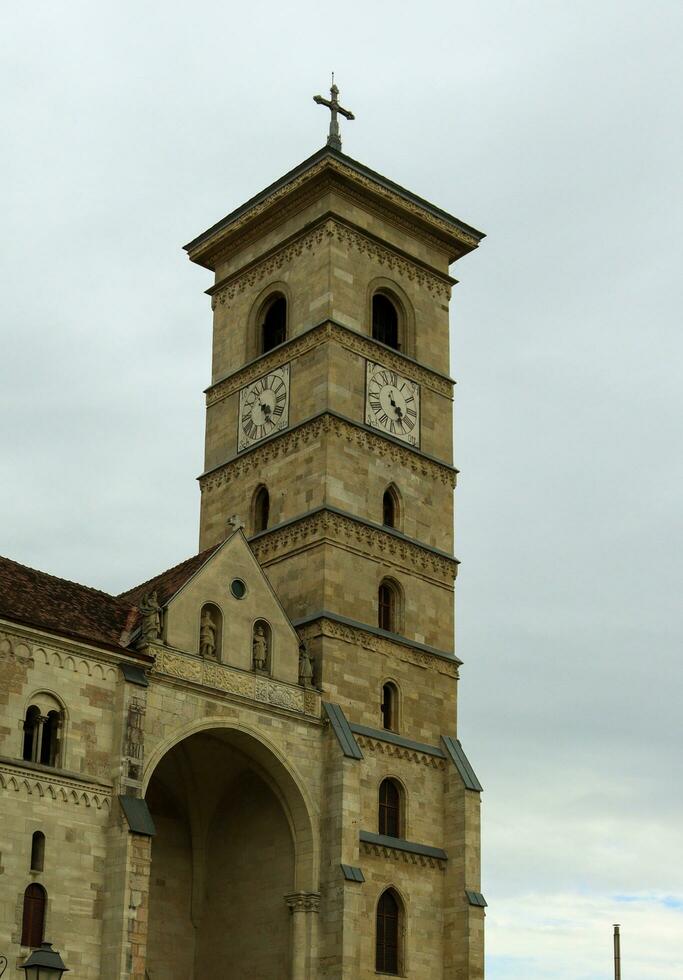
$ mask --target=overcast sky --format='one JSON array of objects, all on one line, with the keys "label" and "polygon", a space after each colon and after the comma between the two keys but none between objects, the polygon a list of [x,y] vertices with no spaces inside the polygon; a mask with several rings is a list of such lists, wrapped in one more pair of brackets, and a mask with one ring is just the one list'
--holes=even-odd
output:
[{"label": "overcast sky", "polygon": [[681,4],[662,0],[535,0],[463,2],[229,3],[35,1],[2,6],[0,29],[2,280],[0,554],[64,577],[117,593],[196,552],[203,443],[203,394],[210,371],[210,274],[189,264],[180,246],[323,145],[328,119],[310,96],[328,89],[331,69],[357,121],[343,125],[344,151],[489,234],[479,250],[456,265],[452,311],[457,453],[458,653],[463,660],[459,735],[485,787],[483,836],[488,980],[602,980],[611,976],[611,926],[622,922],[623,980],[679,979],[683,973],[683,821],[680,622],[681,366],[680,296]]}]

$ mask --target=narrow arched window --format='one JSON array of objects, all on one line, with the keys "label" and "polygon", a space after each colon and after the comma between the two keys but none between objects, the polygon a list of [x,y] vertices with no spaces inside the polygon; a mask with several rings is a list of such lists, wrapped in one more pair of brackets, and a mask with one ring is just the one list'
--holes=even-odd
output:
[{"label": "narrow arched window", "polygon": [[264,531],[268,528],[270,512],[270,507],[269,492],[265,486],[261,486],[256,492],[254,500],[254,533],[258,533]]},{"label": "narrow arched window", "polygon": [[38,703],[30,706],[27,710],[23,727],[23,737],[22,756],[24,760],[53,767],[60,766],[63,713],[58,701],[50,695],[42,693],[34,696]]},{"label": "narrow arched window", "polygon": [[397,587],[392,582],[385,580],[380,585],[378,592],[378,624],[380,628],[392,632],[398,632],[399,624],[399,596]]},{"label": "narrow arched window", "polygon": [[287,303],[283,296],[276,296],[265,308],[261,324],[261,353],[265,353],[284,342],[286,337]]},{"label": "narrow arched window", "polygon": [[392,682],[388,682],[383,685],[382,690],[381,710],[383,729],[398,732],[398,692],[396,687]]},{"label": "narrow arched window", "polygon": [[43,724],[43,728],[41,744],[40,761],[42,764],[53,767],[57,765],[59,745],[60,712],[53,710],[48,712]]},{"label": "narrow arched window", "polygon": [[24,895],[22,925],[21,945],[25,947],[39,947],[44,939],[44,929],[47,898],[47,893],[41,885],[33,883],[26,888]]},{"label": "narrow arched window", "polygon": [[389,778],[382,781],[379,791],[379,800],[378,817],[379,833],[387,836],[396,837],[401,837],[401,793],[398,783],[394,780]]},{"label": "narrow arched window", "polygon": [[398,528],[399,524],[399,498],[396,490],[392,485],[385,490],[383,496],[382,505],[383,525],[393,528]]},{"label": "narrow arched window", "polygon": [[398,975],[400,968],[400,952],[401,906],[397,895],[391,888],[381,895],[377,906],[376,923],[376,972]]},{"label": "narrow arched window", "polygon": [[41,726],[40,721],[41,715],[39,706],[31,705],[26,712],[23,728],[24,732],[22,757],[26,761],[37,761],[40,753],[40,744]]},{"label": "narrow arched window", "polygon": [[373,338],[390,347],[400,351],[399,330],[399,321],[398,312],[393,302],[383,293],[376,293],[372,299],[372,334]]},{"label": "narrow arched window", "polygon": [[45,840],[45,835],[40,831],[35,831],[32,836],[31,859],[30,871],[42,872],[44,868]]}]

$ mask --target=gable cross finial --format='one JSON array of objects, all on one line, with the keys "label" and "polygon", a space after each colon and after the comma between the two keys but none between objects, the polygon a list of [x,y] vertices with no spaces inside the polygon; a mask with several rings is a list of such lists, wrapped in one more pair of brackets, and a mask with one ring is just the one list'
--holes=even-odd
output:
[{"label": "gable cross finial", "polygon": [[245,528],[245,524],[237,514],[235,514],[228,518],[226,522],[226,527],[230,529],[228,533],[239,530]]},{"label": "gable cross finial", "polygon": [[349,120],[355,120],[354,114],[340,105],[338,101],[339,90],[334,81],[334,73],[332,73],[332,84],[330,90],[331,99],[328,100],[319,95],[314,96],[314,101],[318,104],[323,105],[330,109],[331,115],[329,133],[327,140],[327,145],[341,152],[342,147],[340,131],[337,115],[339,113]]}]

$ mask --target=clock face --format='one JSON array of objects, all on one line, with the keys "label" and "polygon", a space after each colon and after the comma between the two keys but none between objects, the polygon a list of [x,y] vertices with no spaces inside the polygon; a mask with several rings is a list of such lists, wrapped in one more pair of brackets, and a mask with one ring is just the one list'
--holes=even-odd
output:
[{"label": "clock face", "polygon": [[414,446],[419,446],[420,418],[420,389],[418,384],[379,364],[367,362],[366,375],[366,423]]},{"label": "clock face", "polygon": [[279,368],[274,370],[241,390],[239,399],[238,447],[240,451],[269,436],[288,427],[289,405],[289,364]]}]

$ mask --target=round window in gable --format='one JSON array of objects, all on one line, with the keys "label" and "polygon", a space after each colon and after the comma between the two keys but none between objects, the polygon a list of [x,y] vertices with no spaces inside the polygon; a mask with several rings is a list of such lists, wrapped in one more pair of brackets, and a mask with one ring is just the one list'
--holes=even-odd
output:
[{"label": "round window in gable", "polygon": [[244,581],[238,578],[236,578],[231,581],[230,589],[233,596],[237,599],[242,599],[246,594],[247,589]]}]

